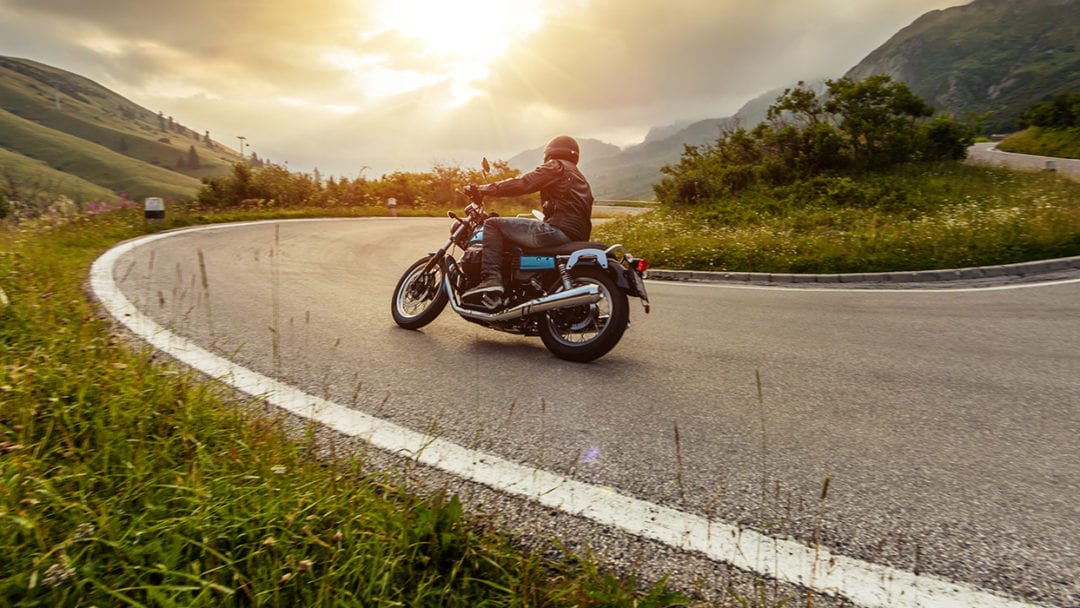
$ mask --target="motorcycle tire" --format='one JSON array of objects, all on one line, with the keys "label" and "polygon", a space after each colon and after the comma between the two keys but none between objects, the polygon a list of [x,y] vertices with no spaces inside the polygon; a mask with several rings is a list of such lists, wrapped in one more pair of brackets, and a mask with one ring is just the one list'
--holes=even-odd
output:
[{"label": "motorcycle tire", "polygon": [[627,296],[617,285],[613,277],[603,268],[590,266],[573,269],[571,277],[573,287],[596,285],[600,288],[601,300],[591,305],[561,309],[545,313],[538,326],[541,339],[550,352],[562,359],[577,362],[589,362],[609,352],[619,342],[629,323],[629,306]]},{"label": "motorcycle tire", "polygon": [[394,290],[391,306],[393,319],[401,327],[407,329],[418,329],[434,321],[446,306],[449,298],[443,287],[443,269],[438,265],[428,273],[423,273],[431,255],[419,259],[405,271]]}]

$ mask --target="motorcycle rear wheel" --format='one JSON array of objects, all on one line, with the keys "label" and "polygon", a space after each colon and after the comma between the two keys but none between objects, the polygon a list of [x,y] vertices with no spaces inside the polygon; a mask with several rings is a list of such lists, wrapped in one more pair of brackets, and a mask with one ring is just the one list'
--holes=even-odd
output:
[{"label": "motorcycle rear wheel", "polygon": [[598,267],[587,267],[573,270],[571,281],[573,287],[595,285],[599,287],[601,300],[591,305],[555,310],[545,314],[538,327],[541,339],[548,350],[561,359],[578,362],[588,362],[600,357],[608,352],[619,342],[629,323],[629,308],[627,296],[618,286],[608,272]]},{"label": "motorcycle rear wheel", "polygon": [[408,329],[418,329],[434,321],[446,306],[449,298],[443,287],[443,268],[437,265],[430,271],[425,274],[424,269],[431,257],[430,255],[422,258],[410,266],[405,272],[395,288],[391,304],[393,319],[399,326]]}]

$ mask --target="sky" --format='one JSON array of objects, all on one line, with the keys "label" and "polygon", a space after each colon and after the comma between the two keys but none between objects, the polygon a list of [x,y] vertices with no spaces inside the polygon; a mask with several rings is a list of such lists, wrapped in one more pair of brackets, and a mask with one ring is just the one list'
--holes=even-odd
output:
[{"label": "sky", "polygon": [[481,156],[504,160],[562,133],[627,146],[640,142],[651,127],[731,115],[744,103],[766,91],[805,80],[838,77],[924,12],[964,4],[963,0],[491,0],[0,0],[0,54],[31,59],[81,74],[146,107],[236,148],[241,135],[256,154],[296,170],[348,177],[373,177],[396,170],[423,171],[437,165],[477,166]]}]

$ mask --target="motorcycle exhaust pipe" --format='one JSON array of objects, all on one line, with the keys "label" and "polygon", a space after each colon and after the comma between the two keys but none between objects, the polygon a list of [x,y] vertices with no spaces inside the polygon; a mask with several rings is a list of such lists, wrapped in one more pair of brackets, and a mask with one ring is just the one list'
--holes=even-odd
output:
[{"label": "motorcycle exhaust pipe", "polygon": [[[457,301],[457,296],[451,297],[449,302],[453,310],[460,315],[473,319],[488,322],[499,322],[513,320],[534,314],[545,312],[561,308],[588,305],[596,302],[602,299],[597,285],[587,285],[569,290],[534,299],[504,311],[489,313],[462,307]],[[445,287],[450,294],[449,285],[448,279]]]}]

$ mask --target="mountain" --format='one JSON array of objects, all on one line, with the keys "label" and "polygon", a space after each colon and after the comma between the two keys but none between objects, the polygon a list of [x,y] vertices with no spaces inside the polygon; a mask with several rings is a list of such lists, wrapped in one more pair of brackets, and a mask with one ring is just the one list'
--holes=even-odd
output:
[{"label": "mountain", "polygon": [[[578,139],[581,159],[593,159],[602,158],[614,155],[620,152],[620,147],[594,139]],[[528,171],[543,163],[543,155],[545,146],[535,148],[524,151],[514,156],[507,161],[511,167],[524,171]]]},{"label": "mountain", "polygon": [[[858,80],[874,74],[887,74],[904,83],[939,111],[951,111],[959,115],[991,113],[983,128],[990,134],[1016,130],[1016,118],[1025,110],[1062,92],[1080,90],[1080,0],[977,0],[965,5],[926,13],[885,42],[844,74]],[[653,198],[652,185],[661,179],[660,166],[679,162],[685,145],[697,145],[714,142],[724,128],[739,126],[751,128],[764,119],[766,110],[785,89],[780,88],[765,93],[745,104],[733,117],[695,122],[673,132],[671,126],[654,128],[644,142],[613,155],[581,164],[598,198]]]},{"label": "mountain", "polygon": [[84,77],[26,59],[0,56],[0,181],[13,199],[44,191],[68,196],[82,202],[123,194],[137,200],[147,196],[191,197],[200,186],[199,177],[227,172],[240,157],[232,150],[160,113],[153,112]]},{"label": "mountain", "polygon": [[985,129],[989,132],[1008,132],[1016,129],[1016,119],[1024,110],[1061,92],[1080,90],[1080,0],[976,0],[966,5],[927,13],[899,32],[845,74],[857,80],[876,74],[886,74],[909,85],[911,90],[936,108],[961,114],[992,112]]},{"label": "mountain", "polygon": [[[652,128],[641,143],[621,150],[608,144],[595,154],[583,146],[581,168],[588,178],[597,199],[621,199],[650,200],[655,197],[651,186],[662,178],[660,167],[678,162],[687,145],[695,146],[714,143],[724,131],[742,127],[752,128],[765,119],[767,109],[785,89],[769,91],[749,101],[731,117],[690,121]],[[511,161],[512,166],[525,169]]]}]

